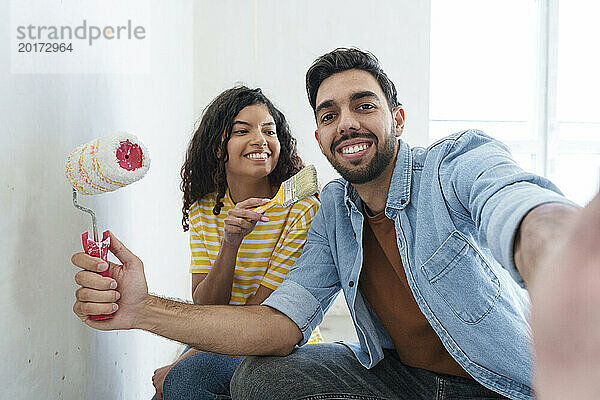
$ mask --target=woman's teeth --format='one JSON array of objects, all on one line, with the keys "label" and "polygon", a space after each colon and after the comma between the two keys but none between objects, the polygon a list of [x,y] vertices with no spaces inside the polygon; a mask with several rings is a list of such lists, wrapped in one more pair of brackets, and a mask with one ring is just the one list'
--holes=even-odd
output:
[{"label": "woman's teeth", "polygon": [[346,154],[352,154],[363,150],[371,146],[368,144],[360,144],[362,145],[358,145],[346,147],[341,150],[341,153]]},{"label": "woman's teeth", "polygon": [[247,155],[245,156],[251,159],[265,159],[268,157],[267,153],[251,153]]}]

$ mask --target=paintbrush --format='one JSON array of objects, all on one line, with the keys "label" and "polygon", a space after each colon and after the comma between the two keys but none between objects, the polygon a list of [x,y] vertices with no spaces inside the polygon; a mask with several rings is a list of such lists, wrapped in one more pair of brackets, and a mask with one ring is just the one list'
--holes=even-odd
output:
[{"label": "paintbrush", "polygon": [[252,210],[259,213],[263,213],[272,207],[276,205],[287,207],[297,202],[318,192],[318,183],[316,170],[314,165],[308,165],[301,170],[296,174],[282,183],[274,198],[273,198],[268,202]]}]

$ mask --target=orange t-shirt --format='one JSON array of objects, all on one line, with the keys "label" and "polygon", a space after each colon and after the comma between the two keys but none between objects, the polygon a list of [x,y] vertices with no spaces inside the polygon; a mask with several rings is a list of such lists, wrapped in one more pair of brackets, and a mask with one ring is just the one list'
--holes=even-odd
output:
[{"label": "orange t-shirt", "polygon": [[409,286],[397,246],[394,222],[386,217],[384,211],[372,217],[366,212],[363,237],[363,266],[359,281],[359,289],[389,336],[402,362],[406,365],[420,368],[439,373],[471,378],[469,374],[457,363],[447,351],[416,303]]}]

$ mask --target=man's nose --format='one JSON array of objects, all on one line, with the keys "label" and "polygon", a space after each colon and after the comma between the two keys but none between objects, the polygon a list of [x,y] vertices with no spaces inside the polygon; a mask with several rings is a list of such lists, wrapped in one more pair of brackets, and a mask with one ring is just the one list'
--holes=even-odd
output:
[{"label": "man's nose", "polygon": [[352,112],[348,111],[342,111],[339,116],[337,130],[337,134],[346,134],[352,131],[358,131],[360,128],[360,124],[355,117]]}]

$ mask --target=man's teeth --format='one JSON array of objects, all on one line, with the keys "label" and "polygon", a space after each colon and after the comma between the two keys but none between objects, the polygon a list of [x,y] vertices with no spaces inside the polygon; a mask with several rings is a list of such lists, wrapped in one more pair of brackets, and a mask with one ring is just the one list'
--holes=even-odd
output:
[{"label": "man's teeth", "polygon": [[246,156],[247,157],[251,159],[265,159],[269,156],[268,155],[267,153],[251,153]]},{"label": "man's teeth", "polygon": [[341,152],[344,154],[352,154],[365,149],[369,147],[371,145],[367,144],[360,144],[362,145],[357,145],[343,148]]}]

